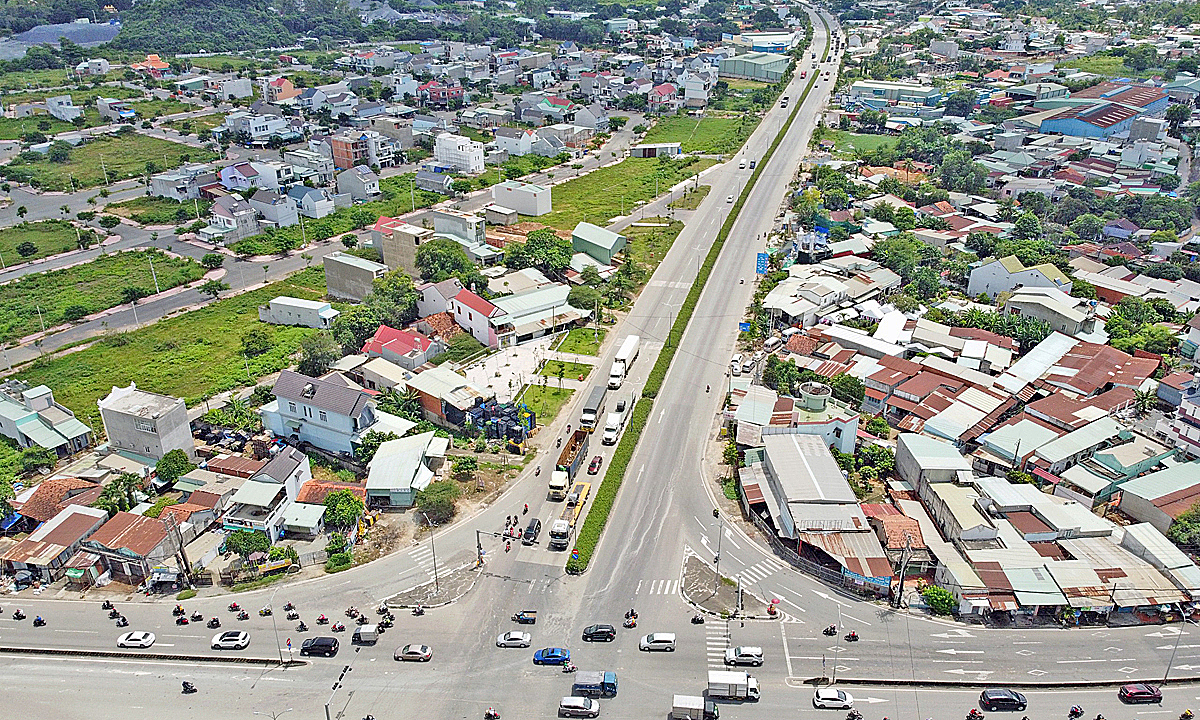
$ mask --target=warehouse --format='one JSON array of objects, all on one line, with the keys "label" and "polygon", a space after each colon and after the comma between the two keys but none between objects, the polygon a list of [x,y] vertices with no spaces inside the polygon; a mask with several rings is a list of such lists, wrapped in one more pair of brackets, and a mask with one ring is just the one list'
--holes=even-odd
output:
[{"label": "warehouse", "polygon": [[788,68],[790,60],[787,56],[761,52],[753,52],[722,60],[719,69],[719,78],[740,78],[772,83],[780,81]]}]

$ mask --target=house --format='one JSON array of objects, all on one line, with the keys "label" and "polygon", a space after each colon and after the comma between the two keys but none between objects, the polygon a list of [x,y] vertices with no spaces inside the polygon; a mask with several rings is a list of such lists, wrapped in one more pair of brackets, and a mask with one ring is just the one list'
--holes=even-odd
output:
[{"label": "house", "polygon": [[503,312],[491,303],[469,290],[463,289],[449,302],[447,310],[459,325],[469,332],[481,343],[489,347],[499,347],[500,343],[492,320],[503,315]]},{"label": "house", "polygon": [[149,580],[153,569],[163,564],[179,552],[180,544],[174,526],[164,521],[120,511],[83,542],[83,549],[98,554],[115,581],[137,586]]},{"label": "house", "polygon": [[534,142],[538,137],[537,130],[525,128],[499,127],[494,130],[494,138],[498,149],[507,152],[511,156],[522,156],[530,153]]},{"label": "house", "polygon": [[1165,535],[1176,518],[1192,509],[1200,500],[1200,462],[1195,461],[1175,465],[1128,481],[1120,485],[1118,508],[1136,521],[1149,523]]},{"label": "house", "polygon": [[269,80],[265,80],[263,87],[263,96],[266,102],[274,104],[293,99],[300,94],[300,90],[297,89],[289,78],[281,76]]},{"label": "house", "polygon": [[420,294],[417,301],[417,312],[422,318],[439,313],[451,312],[451,300],[464,289],[461,281],[456,278],[449,278],[437,283],[427,283],[417,286],[417,290]]},{"label": "house", "polygon": [[263,406],[259,411],[268,430],[279,437],[290,438],[293,442],[308,443],[327,451],[345,454],[353,453],[362,436],[373,430],[390,431],[402,436],[416,424],[377,410],[375,401],[369,394],[341,383],[304,376],[289,370],[283,370],[272,388],[275,399]]},{"label": "house", "polygon": [[681,143],[677,142],[671,143],[644,143],[632,146],[630,149],[630,157],[644,158],[667,157],[673,157],[682,155]]},{"label": "house", "polygon": [[228,190],[237,191],[244,191],[257,186],[258,182],[258,172],[249,161],[222,167],[219,173],[221,185]]},{"label": "house", "polygon": [[501,313],[489,320],[500,346],[523,342],[568,328],[591,316],[592,308],[575,308],[568,303],[570,286],[559,283],[549,283],[494,299],[493,303]]},{"label": "house", "polygon": [[434,341],[418,332],[410,330],[398,330],[382,324],[372,338],[366,341],[361,350],[363,354],[373,358],[382,358],[402,368],[412,371],[424,365],[444,349],[443,344]]},{"label": "house", "polygon": [[92,430],[76,418],[73,412],[55,401],[52,390],[43,384],[29,389],[27,384],[17,380],[9,380],[0,385],[0,434],[13,440],[22,448],[39,447],[52,451],[59,457],[65,457],[85,449],[92,443]]},{"label": "house", "polygon": [[731,395],[730,409],[726,413],[726,418],[732,417],[736,425],[735,437],[738,445],[750,447],[762,447],[764,435],[791,434],[811,435],[821,438],[824,443],[844,453],[854,453],[860,416],[845,404],[833,399],[829,387],[820,383],[808,382],[797,386],[797,397],[781,396],[773,390],[761,385],[750,385],[745,391],[735,390]]},{"label": "house", "polygon": [[435,140],[433,161],[436,165],[460,171],[469,174],[478,174],[484,171],[484,151],[483,144],[465,137],[448,133],[440,133]]},{"label": "house", "polygon": [[348,130],[328,138],[334,163],[337,168],[348,169],[363,165],[375,168],[391,167],[395,165],[397,144],[394,139],[374,130]]},{"label": "house", "polygon": [[452,194],[451,186],[453,181],[453,177],[449,175],[441,173],[436,173],[422,169],[417,172],[414,182],[415,186],[420,189],[440,193],[446,195]]},{"label": "house", "polygon": [[52,476],[36,485],[31,491],[24,492],[21,497],[13,500],[11,504],[19,516],[27,521],[24,526],[33,527],[46,523],[70,505],[92,505],[98,498],[104,487],[88,479],[65,476]]},{"label": "house", "polygon": [[968,283],[968,294],[973,297],[982,293],[993,297],[1002,292],[1008,292],[1020,287],[1046,287],[1056,289],[1069,294],[1072,287],[1071,281],[1057,267],[1050,263],[1044,263],[1027,268],[1013,255],[1002,258],[980,261],[972,269]]},{"label": "house", "polygon": [[337,175],[337,192],[350,195],[354,200],[363,202],[375,199],[380,195],[379,177],[368,167],[364,165],[359,165],[343,171]]},{"label": "house", "polygon": [[309,218],[318,219],[333,213],[336,208],[333,198],[326,192],[320,189],[306,187],[306,186],[297,185],[288,189],[287,194],[297,206],[298,213]]},{"label": "house", "polygon": [[572,251],[585,253],[602,264],[611,265],[614,257],[626,248],[627,241],[626,237],[587,222],[579,222],[572,232]]},{"label": "house", "polygon": [[111,66],[108,60],[104,58],[91,58],[78,63],[75,67],[75,72],[80,75],[102,75],[106,74],[110,71]]},{"label": "house", "polygon": [[280,135],[288,130],[289,121],[285,118],[278,115],[267,115],[244,111],[238,111],[229,114],[225,119],[221,127],[234,136],[242,136],[246,142],[264,144],[273,136]]},{"label": "house", "polygon": [[98,402],[101,417],[110,446],[118,450],[126,450],[134,455],[156,461],[172,450],[181,449],[191,460],[196,458],[195,446],[184,401],[180,398],[139,390],[133,382],[125,388],[113,386],[109,394]]},{"label": "house", "polygon": [[70,122],[83,115],[85,109],[73,105],[72,99],[70,95],[47,97],[45,103],[47,110],[52,117],[65,122]]},{"label": "house", "polygon": [[71,504],[59,512],[52,518],[0,554],[0,569],[9,574],[25,570],[47,582],[53,582],[65,574],[67,561],[82,545],[83,541],[87,539],[108,520],[107,510]]},{"label": "house", "polygon": [[435,437],[435,432],[431,431],[412,436],[387,441],[381,444],[369,465],[366,486],[368,507],[399,508],[411,507],[415,504],[417,492],[427,487],[435,478],[435,473],[444,460],[448,439]]},{"label": "house", "polygon": [[388,273],[388,266],[338,251],[326,255],[323,260],[328,295],[334,298],[360,302],[372,291],[374,280]]},{"label": "house", "polygon": [[1032,317],[1047,322],[1053,329],[1065,334],[1073,336],[1083,333],[1092,333],[1095,325],[1095,307],[1087,300],[1073,297],[1063,290],[1047,287],[1018,287],[1004,304],[1004,310],[1006,314]]},{"label": "house", "polygon": [[941,90],[933,86],[906,82],[864,80],[854,82],[847,91],[851,99],[879,105],[887,105],[901,103],[930,107],[938,105],[942,96]]},{"label": "house", "polygon": [[100,97],[96,99],[96,107],[98,112],[103,119],[116,123],[131,123],[136,119],[137,114],[127,102],[113,98]]},{"label": "house", "polygon": [[207,226],[200,231],[201,238],[216,244],[230,244],[258,233],[257,213],[253,207],[236,195],[222,195],[213,202]]},{"label": "house", "polygon": [[406,381],[407,388],[416,395],[422,407],[424,417],[431,422],[444,426],[463,427],[466,423],[467,413],[487,400],[488,396],[463,376],[444,366],[440,366],[427,369],[410,377]]},{"label": "house", "polygon": [[259,306],[259,319],[270,324],[326,329],[330,328],[333,321],[340,313],[327,302],[308,300],[284,296],[273,298],[268,305]]},{"label": "house", "polygon": [[961,483],[972,479],[971,463],[953,445],[928,436],[902,432],[897,438],[897,449],[895,457],[895,467],[898,477],[911,485],[920,492],[921,488],[940,483]]},{"label": "house", "polygon": [[248,201],[249,205],[262,217],[264,224],[276,227],[287,227],[297,224],[299,220],[298,210],[294,200],[287,195],[281,195],[275,191],[259,189],[255,192]]},{"label": "house", "polygon": [[647,99],[650,112],[655,113],[673,113],[681,105],[677,89],[672,83],[664,83],[653,88],[648,94]]},{"label": "house", "polygon": [[263,532],[273,543],[282,536],[285,514],[298,495],[301,486],[312,480],[311,465],[308,457],[296,447],[285,446],[272,460],[238,489],[231,498],[230,507],[221,518],[225,531],[234,532],[242,530]]},{"label": "house", "polygon": [[218,177],[209,166],[202,164],[188,164],[170,171],[151,176],[151,195],[158,197],[165,197],[181,202],[202,197],[201,188],[219,182]]},{"label": "house", "polygon": [[333,160],[316,152],[301,149],[288,151],[284,155],[284,161],[292,165],[298,177],[310,176],[316,185],[325,186],[330,184],[334,181],[335,166]]},{"label": "house", "polygon": [[609,124],[609,117],[607,109],[599,103],[593,103],[576,110],[572,121],[575,125],[588,128],[599,132],[608,130]]},{"label": "house", "polygon": [[292,165],[275,160],[267,160],[263,161],[255,160],[249,164],[257,174],[252,183],[253,186],[279,192],[286,192],[288,187],[299,182]]},{"label": "house", "polygon": [[402,270],[411,275],[417,275],[417,269],[415,259],[417,248],[434,237],[434,230],[413,225],[398,220],[389,227],[390,232],[382,235],[381,251],[385,265],[391,270]]},{"label": "house", "polygon": [[302,109],[309,112],[318,112],[327,106],[327,96],[323,91],[318,88],[306,88],[301,91],[295,97],[295,104]]}]

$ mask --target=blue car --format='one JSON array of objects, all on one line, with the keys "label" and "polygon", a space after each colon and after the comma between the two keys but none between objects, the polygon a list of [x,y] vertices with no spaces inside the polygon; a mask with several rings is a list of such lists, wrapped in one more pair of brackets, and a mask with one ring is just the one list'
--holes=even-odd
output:
[{"label": "blue car", "polygon": [[567,664],[570,660],[570,654],[569,650],[562,648],[545,648],[535,652],[533,659],[534,665],[562,665]]}]

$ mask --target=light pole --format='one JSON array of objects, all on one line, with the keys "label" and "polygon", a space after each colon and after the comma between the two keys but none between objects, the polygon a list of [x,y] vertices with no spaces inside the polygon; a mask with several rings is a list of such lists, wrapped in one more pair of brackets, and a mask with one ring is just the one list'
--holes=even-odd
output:
[{"label": "light pole", "polygon": [[430,521],[426,513],[422,512],[421,513],[430,529],[430,533],[431,548],[433,560],[433,572],[435,584],[435,593],[440,593],[439,581],[437,569],[436,548],[434,541],[434,530],[437,526]]},{"label": "light pole", "polygon": [[292,711],[294,708],[288,708],[281,711],[254,711],[252,715],[259,715],[269,717],[273,720],[277,720],[285,714]]},{"label": "light pole", "polygon": [[271,610],[270,615],[272,619],[272,623],[275,636],[275,640],[277,648],[279,654],[280,664],[284,664],[282,653],[282,648],[280,645],[277,624],[274,612],[273,611],[273,603],[275,595],[280,588],[277,587],[269,599],[267,607]]},{"label": "light pole", "polygon": [[718,536],[718,545],[716,554],[714,560],[715,566],[714,587],[713,592],[716,593],[719,587],[720,579],[719,565],[721,554],[721,548],[723,532],[723,518],[717,508],[713,508],[713,517],[719,519]]}]

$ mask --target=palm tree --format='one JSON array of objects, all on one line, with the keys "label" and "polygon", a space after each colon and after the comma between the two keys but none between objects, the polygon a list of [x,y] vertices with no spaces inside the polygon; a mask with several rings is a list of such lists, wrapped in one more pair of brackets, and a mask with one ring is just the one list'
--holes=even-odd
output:
[{"label": "palm tree", "polygon": [[1144,415],[1148,413],[1154,406],[1157,400],[1156,394],[1149,391],[1137,390],[1135,394],[1134,406],[1139,414]]}]

